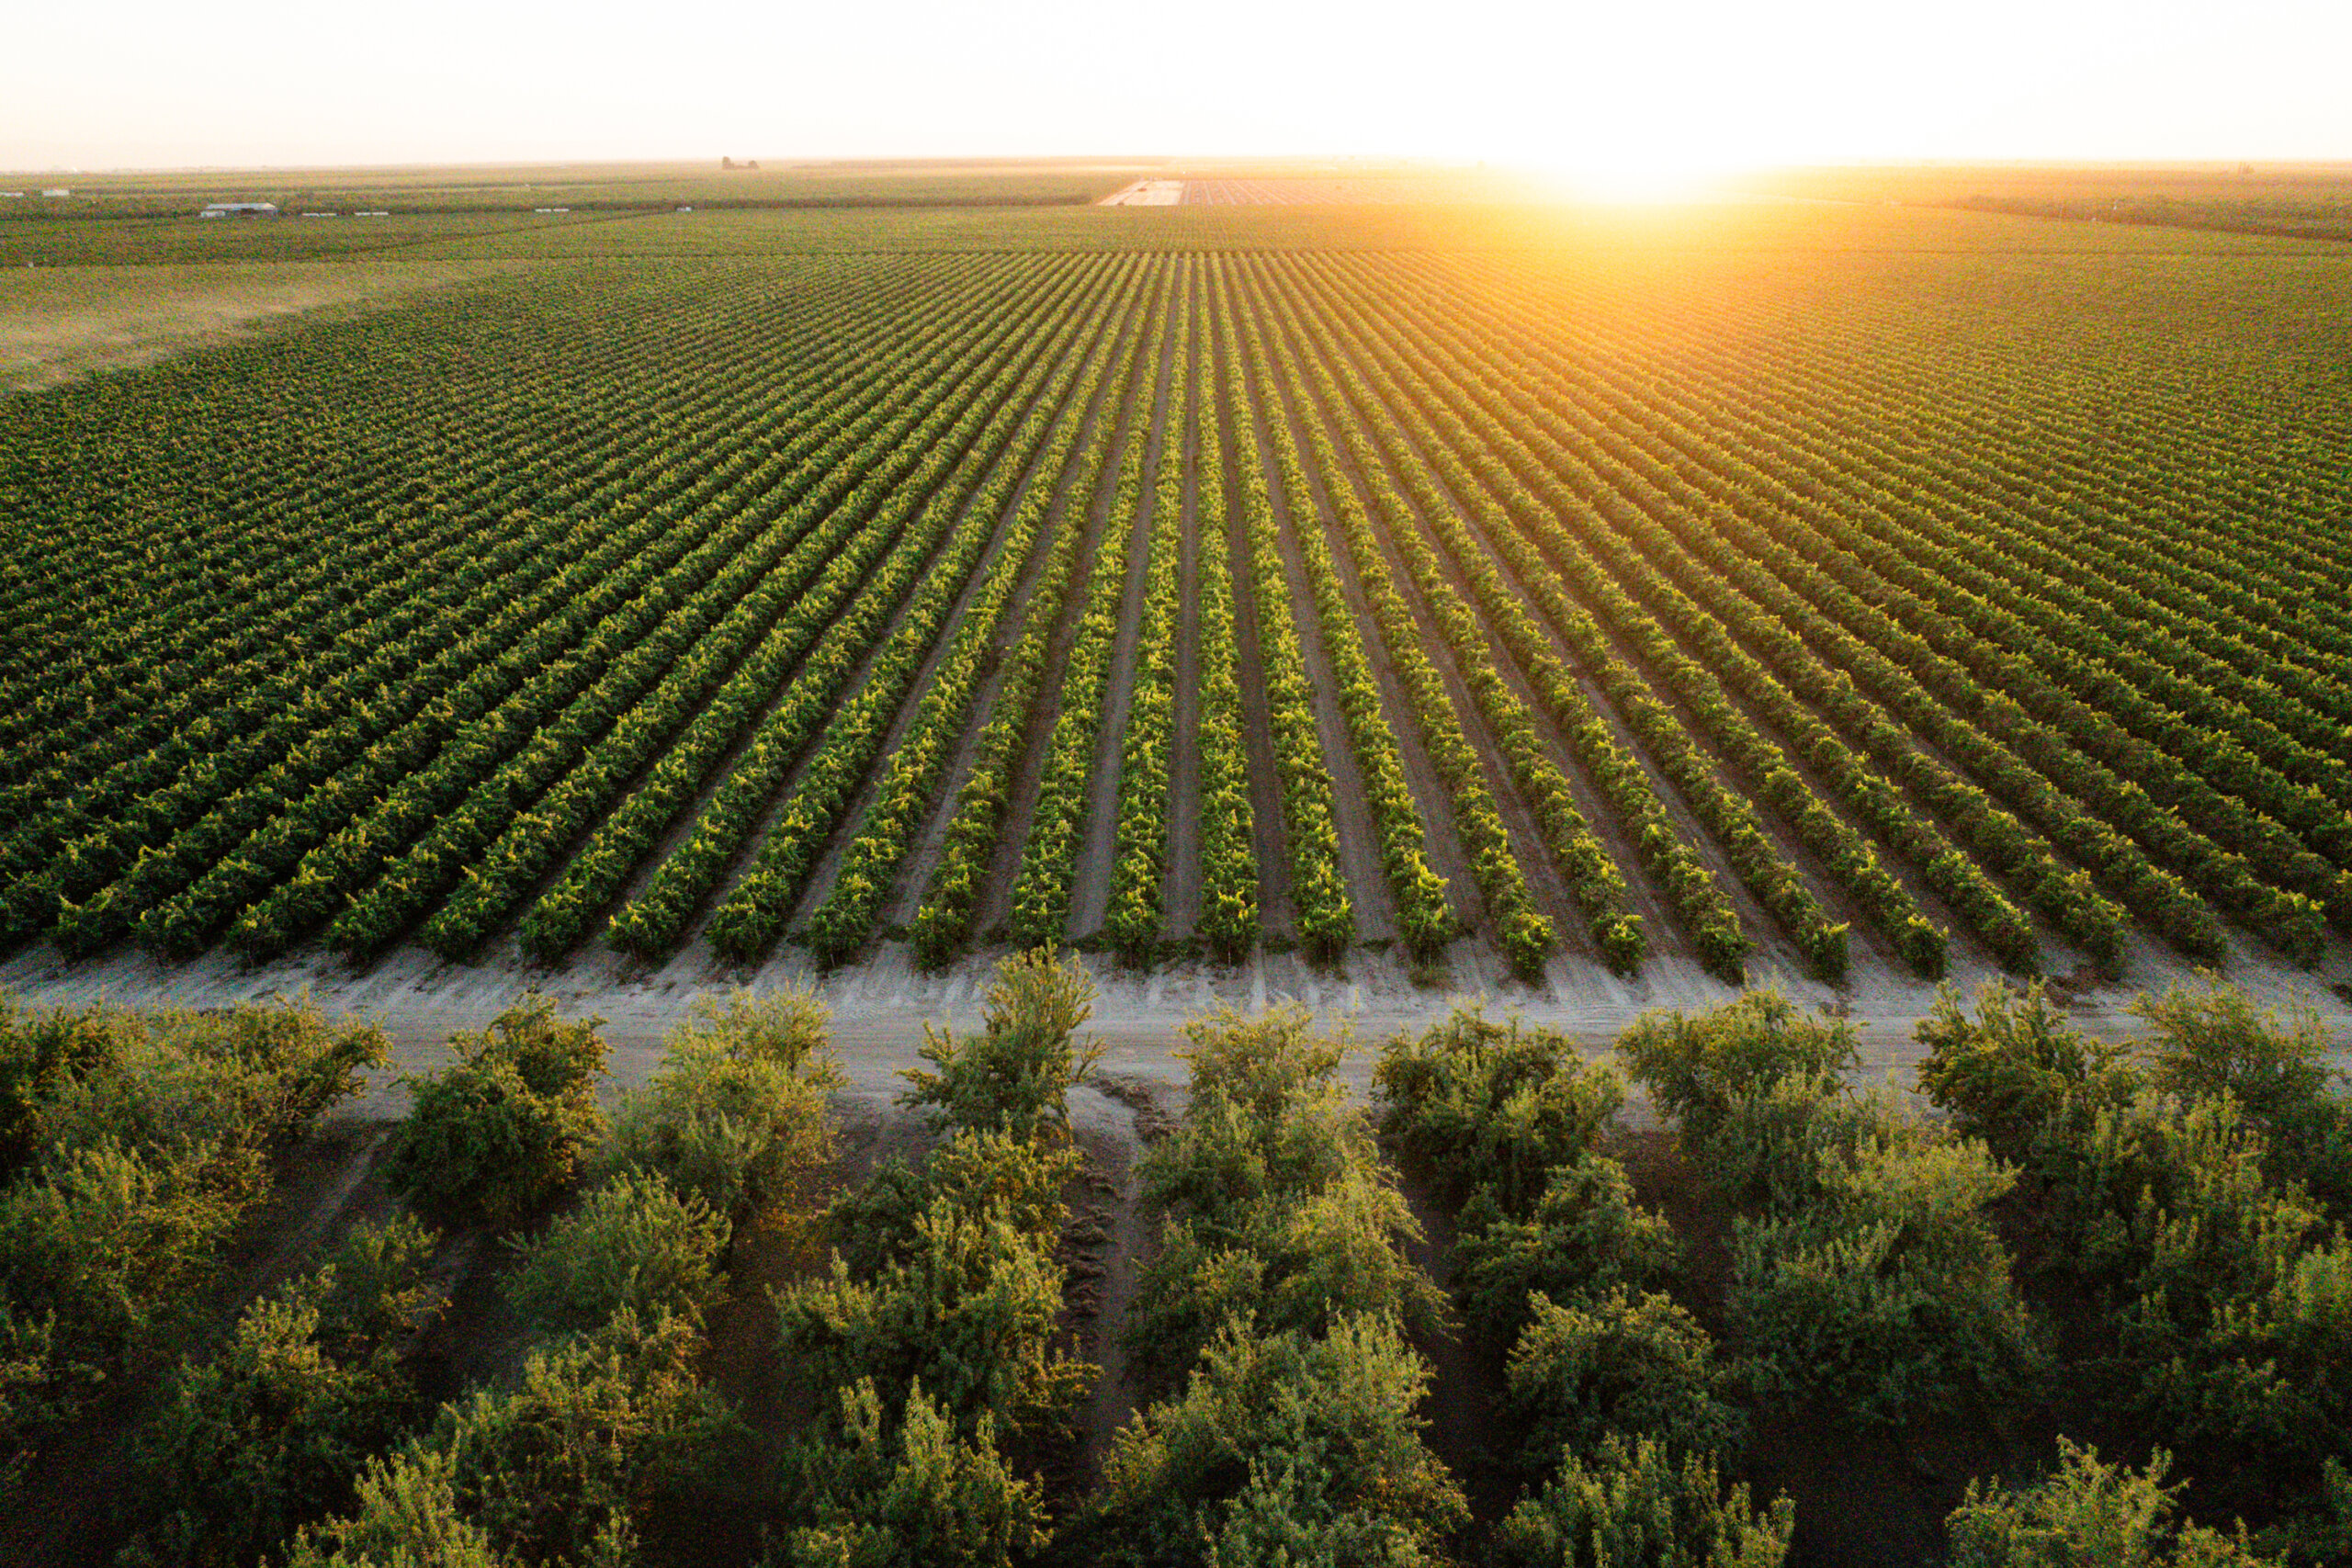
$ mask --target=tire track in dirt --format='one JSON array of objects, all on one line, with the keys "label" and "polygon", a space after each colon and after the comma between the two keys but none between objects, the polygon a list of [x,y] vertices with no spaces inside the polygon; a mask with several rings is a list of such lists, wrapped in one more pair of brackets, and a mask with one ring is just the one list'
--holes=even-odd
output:
[{"label": "tire track in dirt", "polygon": [[[1132,705],[1146,592],[1149,574],[1150,541],[1156,530],[1179,521],[1158,516],[1158,478],[1160,465],[1168,460],[1167,426],[1174,354],[1162,354],[1151,394],[1151,412],[1136,524],[1126,549],[1127,574],[1090,779],[1086,827],[1073,866],[1069,936],[1080,941],[1099,933],[1105,920],[1115,849],[1124,740]],[[1171,258],[1172,289],[1163,309],[1170,343],[1179,323],[1192,265],[1186,258]]]}]

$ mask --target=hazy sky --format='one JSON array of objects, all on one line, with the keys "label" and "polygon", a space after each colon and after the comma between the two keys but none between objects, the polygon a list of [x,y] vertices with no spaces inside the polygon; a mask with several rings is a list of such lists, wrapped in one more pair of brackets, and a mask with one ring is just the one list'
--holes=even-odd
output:
[{"label": "hazy sky", "polygon": [[0,166],[17,168],[573,159],[1259,152],[1404,153],[1611,170],[1855,157],[2352,158],[2352,0],[1976,0],[1969,5],[1865,0],[1671,0],[1314,4],[1287,0],[1126,6],[1059,0],[612,4],[605,0],[423,0],[368,6],[300,0],[130,1],[117,5],[28,5],[16,14],[0,73]]}]

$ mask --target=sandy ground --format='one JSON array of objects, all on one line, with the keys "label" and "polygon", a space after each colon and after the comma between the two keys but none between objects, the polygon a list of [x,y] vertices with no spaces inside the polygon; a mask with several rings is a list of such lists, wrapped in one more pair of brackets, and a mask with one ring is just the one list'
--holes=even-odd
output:
[{"label": "sandy ground", "polygon": [[1144,179],[1138,180],[1103,198],[1099,204],[1106,206],[1172,206],[1182,204],[1186,183],[1181,180]]},{"label": "sandy ground", "polygon": [[296,314],[381,302],[398,295],[482,276],[496,268],[481,263],[377,263],[325,262],[139,266],[51,266],[0,269],[0,391],[23,391],[60,384],[96,371],[134,367],[249,333],[262,324]]},{"label": "sandy ground", "polygon": [[[43,943],[0,961],[0,987],[35,1008],[107,1001],[140,1007],[217,1007],[305,992],[329,1013],[373,1015],[393,1038],[394,1062],[351,1111],[363,1116],[398,1114],[406,1100],[397,1075],[440,1066],[452,1032],[479,1029],[533,989],[553,996],[564,1012],[602,1017],[615,1091],[644,1081],[658,1062],[663,1035],[703,997],[811,985],[832,1011],[832,1037],[854,1096],[885,1100],[899,1088],[899,1071],[914,1063],[926,1026],[977,1029],[996,953],[969,956],[937,975],[916,971],[905,943],[888,942],[863,963],[820,976],[801,953],[787,948],[753,971],[722,964],[698,942],[657,969],[594,950],[557,967],[448,964],[417,946],[401,946],[363,968],[318,950],[254,967],[227,952],[172,965],[130,945],[71,964]],[[1317,1026],[1371,1048],[1390,1032],[1426,1027],[1463,1002],[1566,1032],[1599,1051],[1646,1010],[1715,1006],[1737,994],[1683,960],[1655,957],[1630,981],[1577,954],[1555,954],[1541,986],[1520,985],[1484,944],[1464,940],[1451,952],[1447,985],[1417,987],[1401,956],[1385,949],[1355,948],[1333,969],[1318,969],[1294,953],[1260,953],[1239,967],[1185,961],[1139,974],[1100,953],[1083,957],[1100,989],[1089,1029],[1105,1046],[1104,1071],[1158,1090],[1184,1083],[1183,1024],[1224,1007],[1252,1014],[1288,1003],[1306,1008]],[[1895,973],[1859,974],[1846,988],[1832,988],[1791,969],[1758,964],[1754,981],[1849,1018],[1858,1032],[1866,1075],[1905,1074],[1920,1054],[1913,1031],[1935,1001],[1936,987]],[[2169,950],[2143,942],[2118,985],[2062,981],[2053,987],[2078,1029],[2114,1040],[2142,1032],[2129,1010],[2138,994],[2197,977],[2193,965]],[[2227,974],[2267,1006],[2301,997],[2346,1045],[2352,1045],[2352,1008],[2328,987],[2352,971],[2352,946],[2337,940],[2315,972],[2296,971],[2241,940]],[[1952,978],[1965,995],[1998,972],[1984,964],[1958,966]],[[1344,1076],[1368,1092],[1372,1051],[1353,1052]]]}]

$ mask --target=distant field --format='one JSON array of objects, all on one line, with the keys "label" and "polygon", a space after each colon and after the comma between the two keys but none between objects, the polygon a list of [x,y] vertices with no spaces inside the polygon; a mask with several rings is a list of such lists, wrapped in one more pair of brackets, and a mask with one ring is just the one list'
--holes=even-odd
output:
[{"label": "distant field", "polygon": [[[1884,207],[1757,202],[1675,213],[1321,208],[669,214],[481,231],[452,219],[405,232],[404,260],[510,258],[538,265],[0,406],[0,933],[63,949],[375,954],[409,943],[464,962],[566,961],[596,945],[755,966],[791,948],[834,964],[906,943],[926,964],[1008,942],[1077,941],[1135,962],[1380,950],[1436,969],[1464,942],[1557,996],[1661,972],[1832,982],[1984,969],[2120,974],[2164,950],[2197,962],[2340,963],[2352,914],[2352,555],[2342,516],[2352,257],[2290,242]],[[195,244],[307,240],[301,225],[90,224]]]},{"label": "distant field", "polygon": [[2020,164],[1804,171],[1753,181],[1757,188],[1826,199],[1938,205],[2085,222],[2229,231],[2302,238],[2352,240],[2352,164],[2214,164],[2193,165],[2126,164],[2074,166]]},{"label": "distant field", "polygon": [[[809,206],[1071,205],[1093,201],[1144,171],[1142,166],[1066,160],[1031,163],[998,161],[828,164],[766,160],[760,168],[723,169],[718,157],[694,164],[498,165],[372,169],[0,175],[0,188],[26,190],[23,198],[0,198],[0,228],[9,221],[187,215],[209,201],[271,201],[288,211],[386,209],[401,218],[428,213],[529,213],[538,208],[565,207],[581,213],[675,206]],[[46,199],[32,193],[53,186],[71,189],[67,199]]]}]

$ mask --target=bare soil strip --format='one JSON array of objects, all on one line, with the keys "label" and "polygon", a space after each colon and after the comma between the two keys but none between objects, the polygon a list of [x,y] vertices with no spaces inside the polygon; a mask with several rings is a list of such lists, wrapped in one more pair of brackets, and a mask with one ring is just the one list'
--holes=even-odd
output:
[{"label": "bare soil strip", "polygon": [[[1051,438],[1051,428],[1029,457],[1016,484],[1008,495],[989,543],[933,644],[892,722],[867,777],[829,838],[795,911],[795,922],[813,912],[830,894],[853,840],[949,649],[1007,543],[1002,531],[1019,512],[1046,457]],[[1023,565],[1013,604],[1025,604],[1052,552],[1054,531],[1041,527],[1031,546],[1029,558]],[[1101,400],[1100,389],[1085,408],[1072,412],[1066,391],[1053,416],[1055,427],[1078,417],[1082,430]],[[1080,358],[1091,353],[1097,339],[1090,338],[1065,350],[1067,355]],[[967,729],[973,737],[985,722],[985,709],[979,709],[976,725],[967,718]],[[1017,626],[1022,617],[1016,608],[1005,624]],[[1115,331],[1118,322],[1106,322],[1102,330],[1106,333]]]},{"label": "bare soil strip", "polygon": [[[1443,682],[1458,721],[1476,753],[1537,909],[1551,918],[1565,946],[1593,954],[1582,914],[1545,845],[1540,827],[1502,762],[1493,734],[1462,677],[1457,659],[1442,635],[1417,584],[1397,558],[1384,521],[1374,512],[1369,484],[1343,439],[1333,443],[1341,468],[1339,481],[1351,485],[1367,513],[1374,516],[1374,530],[1392,586],[1412,615],[1421,647]],[[1531,715],[1542,717],[1516,668],[1490,640],[1489,645],[1497,663]],[[1297,392],[1301,407],[1319,408],[1333,428],[1358,417],[1352,407],[1327,405],[1304,387]],[[1391,475],[1391,484],[1417,524],[1419,513],[1400,481]],[[1442,563],[1448,558],[1423,525],[1424,541]],[[1317,353],[1310,344],[1293,344],[1302,357]]]},{"label": "bare soil strip", "polygon": [[[1252,818],[1252,845],[1258,870],[1261,940],[1295,940],[1297,930],[1282,786],[1276,768],[1269,712],[1262,682],[1250,678],[1250,671],[1262,670],[1257,603],[1253,586],[1238,565],[1250,558],[1250,542],[1235,488],[1238,478],[1232,423],[1236,415],[1226,395],[1223,365],[1204,340],[1202,374],[1203,396],[1214,396],[1215,422],[1204,428],[1204,441],[1216,443],[1226,483],[1227,516],[1204,520],[1204,525],[1225,529],[1234,623]],[[1342,869],[1347,868],[1348,829],[1340,829]]]},{"label": "bare soil strip", "polygon": [[[1630,732],[1596,690],[1589,695],[1631,752],[1641,758],[1675,820],[1686,830],[1721,882],[1758,947],[1752,963],[1759,979],[1804,975],[1809,966],[1804,955],[1739,880],[1721,845],[1690,813],[1679,792],[1657,774]],[[1535,699],[1518,661],[1480,616],[1489,660],[1528,712],[1556,766],[1560,767],[1592,825],[1618,829],[1600,838],[1605,847],[1626,857],[1618,863],[1630,880],[1646,877],[1623,834],[1615,811],[1601,800],[1550,716]],[[1522,833],[1541,845],[1532,817],[1514,789],[1506,795],[1507,779],[1489,729],[1471,706],[1450,649],[1442,648],[1418,592],[1389,551],[1392,578],[1415,611],[1423,636],[1442,672],[1487,771],[1517,842]],[[1583,919],[1546,855],[1521,854],[1522,866],[1552,874],[1547,884],[1532,884],[1551,888],[1563,903],[1555,919],[1562,922],[1562,937],[1587,950],[1589,942],[1579,939]],[[1399,425],[1392,434],[1400,446],[1422,462],[1433,489],[1445,498],[1464,530],[1484,543],[1483,532],[1409,434]],[[1450,584],[1468,602],[1475,604],[1460,565],[1435,537],[1416,500],[1404,494],[1405,502]],[[1860,913],[1817,863],[1807,855],[1799,861],[1843,919],[1857,920]],[[1667,933],[1684,942],[1670,911],[1659,898],[1657,903],[1664,928],[1653,927],[1645,909],[1645,926],[1656,939]],[[1540,615],[1532,615],[1569,668],[1580,662]],[[1488,544],[1487,561],[1526,599],[1516,575]],[[1611,638],[1612,649],[1631,668],[1643,669],[1629,649]],[[1723,773],[1719,757],[1694,728],[1690,737]],[[1786,852],[1792,844],[1784,827],[1774,841]],[[1893,954],[1881,944],[1880,954],[1891,963]],[[1351,458],[1348,458],[1350,475],[1357,479]]]},{"label": "bare soil strip", "polygon": [[[721,790],[779,705],[791,691],[801,671],[799,668],[781,681],[698,793],[689,810],[676,820],[652,853],[640,862],[612,908],[620,908],[639,896],[673,853],[692,834],[702,815]],[[805,744],[725,871],[716,879],[681,929],[681,945],[701,946],[700,932],[710,913],[742,875],[808,770],[821,739],[821,731]],[[855,666],[843,692],[861,691],[916,601],[913,584]],[[833,625],[853,608],[888,558],[884,556],[854,594],[844,596]],[[1005,513],[991,523],[990,538],[978,570],[982,570],[1001,547]],[[924,570],[937,570],[937,551],[944,549],[952,530],[969,515],[970,501],[966,502],[942,537]],[[917,496],[909,515],[910,525],[935,491]],[[1044,395],[1041,388],[1022,403],[1024,412]],[[957,608],[969,602],[968,586]]]}]

